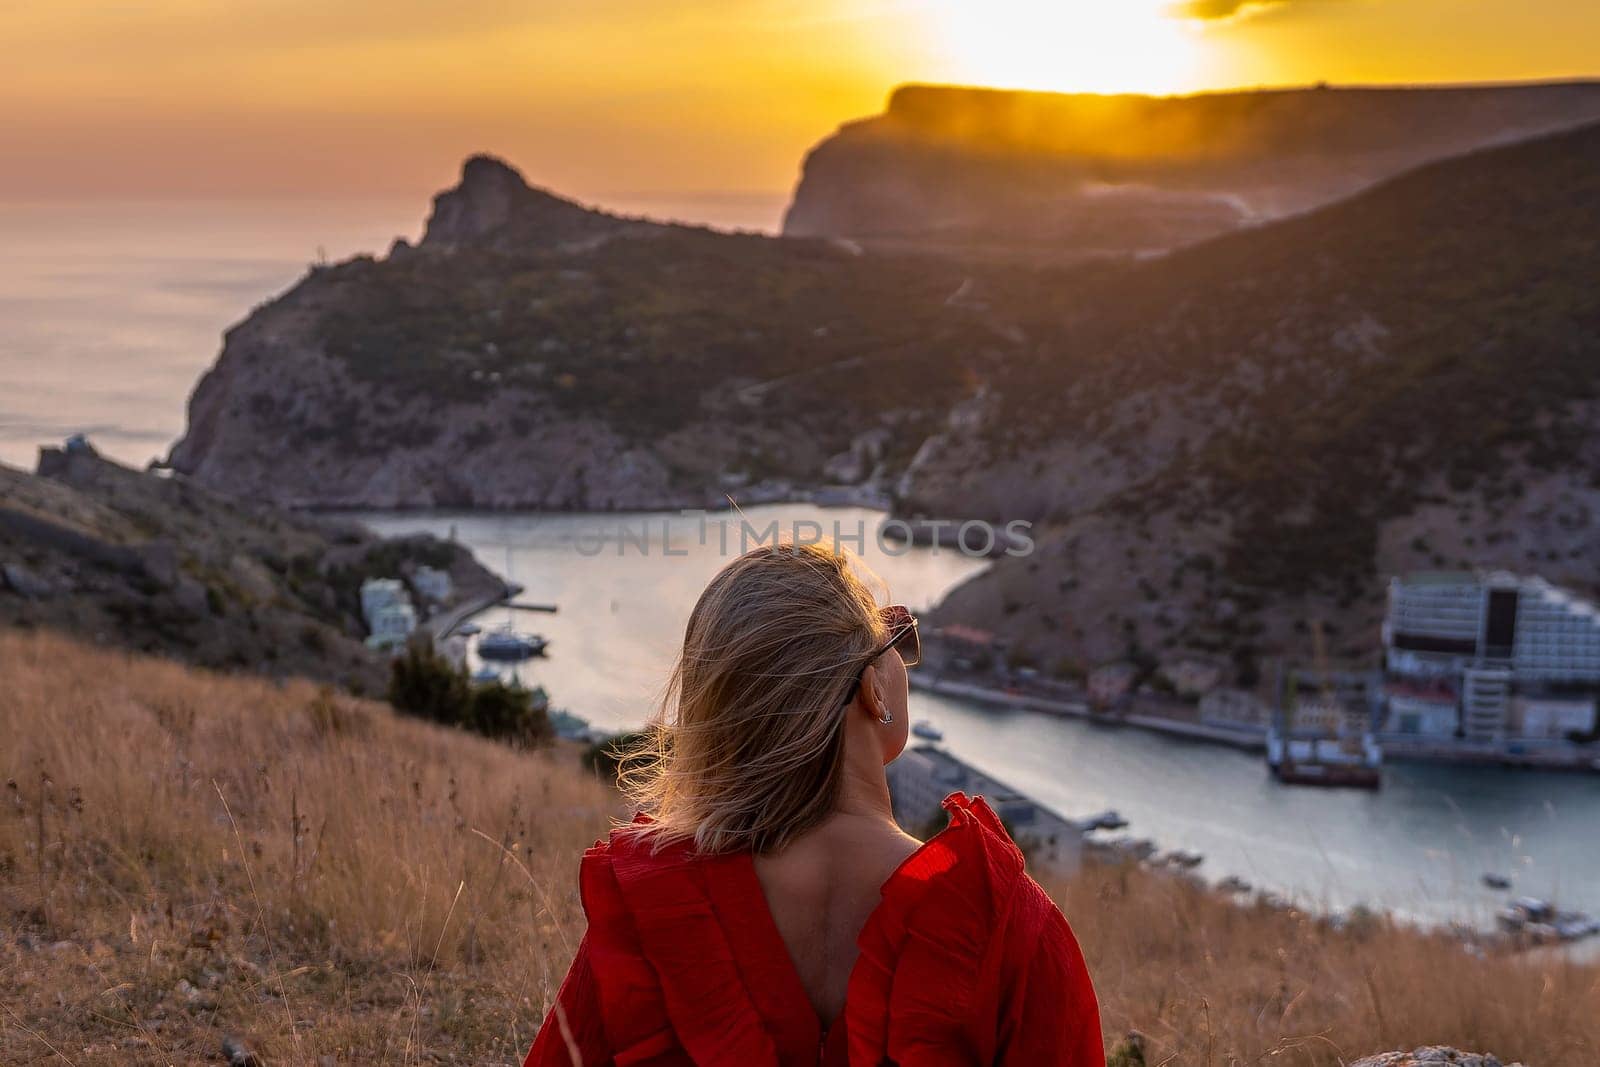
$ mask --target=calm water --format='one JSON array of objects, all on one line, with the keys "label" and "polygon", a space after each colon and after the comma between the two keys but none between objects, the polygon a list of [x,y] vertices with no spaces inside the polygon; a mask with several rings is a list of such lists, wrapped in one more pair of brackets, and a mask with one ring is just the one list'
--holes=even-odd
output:
[{"label": "calm water", "polygon": [[[913,693],[911,714],[936,721],[951,750],[1071,817],[1114,806],[1131,820],[1130,832],[1163,846],[1193,848],[1207,855],[1201,872],[1214,880],[1231,874],[1327,909],[1367,903],[1426,920],[1485,920],[1505,896],[1481,888],[1479,877],[1489,869],[1513,875],[1517,891],[1552,897],[1567,905],[1600,912],[1600,777],[1396,765],[1379,793],[1295,789],[1271,781],[1260,758],[1216,747],[1026,712],[992,710],[937,696]],[[527,586],[526,600],[559,604],[556,616],[516,613],[517,626],[542,632],[553,641],[548,657],[523,669],[523,681],[546,685],[556,703],[608,728],[634,727],[652,713],[693,600],[724,559],[714,536],[701,547],[694,520],[673,520],[669,546],[684,556],[663,555],[663,516],[462,515],[362,515],[381,533],[454,531],[488,565]],[[870,536],[879,518],[868,511],[787,506],[749,509],[747,518],[758,530],[776,518],[784,529],[806,519],[869,531],[866,558],[897,600],[923,608],[983,566],[947,551],[915,550],[898,557],[884,556]],[[634,540],[648,532],[647,550],[630,541],[619,555],[617,533],[624,527]],[[511,613],[496,611],[484,621],[497,624]],[[602,534],[609,535],[598,555],[591,552]]]}]

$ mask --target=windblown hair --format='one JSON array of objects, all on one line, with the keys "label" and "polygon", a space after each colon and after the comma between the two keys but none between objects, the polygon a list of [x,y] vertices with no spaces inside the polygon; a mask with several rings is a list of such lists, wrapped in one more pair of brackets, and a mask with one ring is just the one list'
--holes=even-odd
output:
[{"label": "windblown hair", "polygon": [[809,544],[784,543],[759,547],[734,560],[710,581],[691,614],[658,720],[650,729],[647,742],[625,759],[620,782],[628,796],[653,817],[651,824],[633,824],[662,843],[691,840],[700,852],[775,851],[827,818],[839,793],[844,751],[843,704],[871,652],[886,639],[886,627],[864,578],[872,575],[855,558]]}]

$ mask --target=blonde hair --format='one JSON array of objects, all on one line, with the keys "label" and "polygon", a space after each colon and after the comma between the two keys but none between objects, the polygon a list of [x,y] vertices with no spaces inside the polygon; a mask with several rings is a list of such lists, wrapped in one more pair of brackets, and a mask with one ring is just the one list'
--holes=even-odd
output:
[{"label": "blonde hair", "polygon": [[634,832],[652,835],[658,844],[691,839],[700,852],[774,852],[827,817],[836,801],[843,765],[843,706],[858,672],[887,633],[866,579],[876,580],[856,558],[809,544],[784,543],[756,548],[730,563],[712,579],[693,608],[659,716],[643,745],[624,760],[621,782],[627,795],[654,818],[650,823],[633,823]]}]

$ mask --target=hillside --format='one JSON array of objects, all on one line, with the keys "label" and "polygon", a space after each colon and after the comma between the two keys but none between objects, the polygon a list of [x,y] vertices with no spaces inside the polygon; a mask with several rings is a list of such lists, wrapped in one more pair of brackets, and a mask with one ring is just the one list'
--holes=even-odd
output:
[{"label": "hillside", "polygon": [[1008,561],[951,595],[938,617],[999,631],[1042,667],[1074,672],[1107,659],[1200,653],[1234,660],[1246,676],[1268,654],[1303,654],[1310,616],[1324,618],[1340,655],[1370,655],[1386,575],[1419,567],[1498,565],[1596,591],[1596,273],[1600,265],[1600,125],[1430,163],[1341,202],[1150,260],[1089,269],[985,265],[858,251],[837,243],[730,235],[603,216],[529,187],[503,163],[470,161],[461,187],[443,194],[422,245],[317,271],[235,329],[191,401],[190,428],[171,458],[193,481],[284,504],[579,509],[679,508],[797,497],[827,485],[889,498],[900,515],[1040,522],[1034,558]]},{"label": "hillside", "polygon": [[467,161],[460,186],[439,196],[423,242],[313,271],[294,288],[229,332],[222,355],[193,393],[187,432],[171,453],[172,465],[202,482],[294,505],[596,509],[715,505],[731,487],[747,499],[829,480],[859,481],[880,461],[904,463],[997,347],[1012,346],[969,309],[947,301],[966,276],[952,265],[893,257],[864,257],[826,241],[790,241],[617,219],[531,188],[508,165],[481,157]]},{"label": "hillside", "polygon": [[[320,694],[315,685],[213,675],[167,662],[11,630],[0,631],[0,737],[0,995],[0,1062],[120,1065],[216,1062],[225,1037],[272,1064],[421,1062],[506,1065],[526,1050],[584,928],[575,884],[579,855],[620,812],[614,794],[580,771],[572,752],[527,753],[395,716],[386,706]],[[1600,974],[1555,957],[1471,956],[1448,934],[1425,934],[1367,914],[1337,926],[1291,909],[1236,903],[1187,881],[1130,866],[1093,866],[1052,889],[1076,928],[1100,995],[1105,1033],[1114,1045],[1133,1028],[1145,1035],[1145,1063],[1334,1067],[1368,1051],[1438,1042],[1481,1048],[1540,1067],[1590,1067],[1600,1056]]]},{"label": "hillside", "polygon": [[1323,615],[1355,652],[1372,648],[1385,574],[1444,565],[1501,565],[1594,592],[1600,568],[1600,289],[1600,125],[1434,164],[1319,212],[1211,242],[1085,285],[1063,317],[1059,359],[1007,365],[982,416],[922,455],[908,480],[907,509],[1032,517],[1053,526],[1034,559],[1006,561],[947,600],[942,617],[995,626],[1040,654],[1094,659],[1188,645],[1248,658],[1285,649],[1303,654],[1306,618]]},{"label": "hillside", "polygon": [[0,465],[0,626],[64,629],[93,642],[165,654],[199,665],[276,676],[305,675],[368,694],[381,692],[389,677],[385,658],[366,649],[357,593],[363,578],[407,576],[419,563],[449,570],[458,597],[480,596],[501,586],[459,546],[423,537],[383,541],[356,524],[290,513],[203,488],[186,479],[128,470],[81,448],[44,450],[37,476]]},{"label": "hillside", "polygon": [[852,238],[872,247],[937,250],[960,256],[1054,262],[1167,249],[1326,204],[1425,162],[1600,119],[1600,82],[1501,86],[1255,90],[1166,97],[1042,93],[911,85],[894,91],[884,115],[847,124],[809,153],[783,227],[786,235]]}]

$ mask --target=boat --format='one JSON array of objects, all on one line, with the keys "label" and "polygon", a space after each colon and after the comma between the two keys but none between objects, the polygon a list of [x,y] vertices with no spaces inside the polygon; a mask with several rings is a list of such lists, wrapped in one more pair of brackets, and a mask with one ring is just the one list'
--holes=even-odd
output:
[{"label": "boat", "polygon": [[1490,889],[1503,890],[1511,888],[1512,882],[1508,876],[1493,872],[1487,872],[1482,877],[1483,884]]},{"label": "boat", "polygon": [[481,627],[476,624],[469,621],[463,623],[455,628],[455,634],[465,637],[470,637],[478,635],[481,631]]},{"label": "boat", "polygon": [[1367,713],[1338,694],[1329,669],[1322,620],[1310,620],[1320,693],[1290,696],[1292,672],[1279,671],[1276,688],[1278,696],[1266,739],[1266,759],[1272,775],[1285,784],[1372,789],[1381,788],[1383,752],[1367,721]]},{"label": "boat", "polygon": [[500,669],[485,664],[471,674],[471,681],[476,684],[491,684],[501,681]]},{"label": "boat", "polygon": [[1164,864],[1186,869],[1191,869],[1201,864],[1204,858],[1202,854],[1192,850],[1182,849],[1177,849],[1169,852],[1162,857]]},{"label": "boat", "polygon": [[480,636],[477,643],[477,655],[484,660],[515,662],[527,659],[542,653],[549,643],[541,636],[521,634],[506,626]]},{"label": "boat", "polygon": [[1518,897],[1495,913],[1501,927],[1508,933],[1535,944],[1580,941],[1600,932],[1600,921],[1582,911],[1561,911],[1551,902],[1536,897]]},{"label": "boat", "polygon": [[1085,832],[1097,830],[1114,830],[1121,829],[1129,825],[1127,820],[1114,809],[1107,810],[1087,817],[1080,822],[1081,827]]},{"label": "boat", "polygon": [[1530,896],[1523,896],[1513,900],[1507,909],[1502,910],[1520,914],[1525,922],[1546,922],[1552,919],[1556,913],[1555,907],[1551,902]]},{"label": "boat", "polygon": [[1290,737],[1276,724],[1267,733],[1267,763],[1273,776],[1285,784],[1369,789],[1374,790],[1381,788],[1382,752],[1370,732],[1358,738]]},{"label": "boat", "polygon": [[1108,840],[1092,839],[1086,843],[1090,846],[1136,862],[1149,861],[1158,849],[1152,840],[1142,838],[1138,839],[1125,835]]},{"label": "boat", "polygon": [[923,719],[915,722],[911,728],[911,733],[918,738],[935,742],[942,741],[944,737],[943,733],[929,720]]}]

